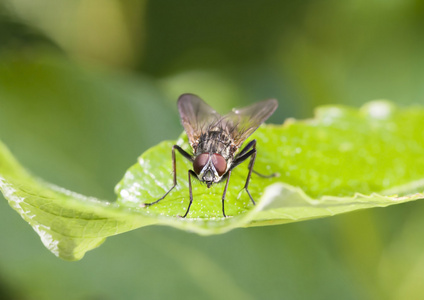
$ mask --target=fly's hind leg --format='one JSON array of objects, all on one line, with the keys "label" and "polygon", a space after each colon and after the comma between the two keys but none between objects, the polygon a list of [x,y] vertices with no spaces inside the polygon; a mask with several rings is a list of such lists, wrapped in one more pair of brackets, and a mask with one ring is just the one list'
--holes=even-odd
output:
[{"label": "fly's hind leg", "polygon": [[172,186],[162,197],[155,201],[150,203],[143,203],[142,206],[145,207],[151,206],[159,202],[165,198],[175,187],[177,184],[177,179],[176,164],[175,149],[188,160],[193,161],[193,157],[179,146],[175,144],[172,148],[172,156],[173,176],[173,184]]}]

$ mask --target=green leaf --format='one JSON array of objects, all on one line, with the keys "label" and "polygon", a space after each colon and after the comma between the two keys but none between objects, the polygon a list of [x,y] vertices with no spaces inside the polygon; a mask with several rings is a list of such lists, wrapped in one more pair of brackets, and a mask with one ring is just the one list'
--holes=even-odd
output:
[{"label": "green leaf", "polygon": [[99,246],[109,236],[128,231],[142,226],[149,225],[149,220],[139,218],[132,213],[107,202],[77,194],[34,178],[27,173],[16,161],[5,146],[0,143],[0,189],[12,208],[16,210],[33,228],[39,235],[43,243],[52,253],[66,260],[77,260],[82,258],[85,252]]},{"label": "green leaf", "polygon": [[[253,174],[248,188],[254,199],[259,200],[258,205],[253,206],[247,194],[243,189],[247,174],[247,162],[233,170],[225,203],[226,213],[233,218],[222,218],[221,198],[225,183],[218,184],[209,189],[193,180],[193,193],[194,201],[186,220],[174,218],[185,213],[189,202],[187,170],[191,168],[189,162],[177,155],[178,185],[165,199],[153,206],[142,208],[140,204],[158,199],[172,186],[171,165],[171,147],[176,142],[165,142],[145,152],[138,161],[127,173],[116,189],[119,203],[145,214],[153,215],[176,226],[203,233],[219,233],[238,227],[278,224],[333,215],[358,209],[383,206],[423,198],[422,194],[424,179],[424,134],[419,128],[424,116],[423,109],[412,108],[401,111],[388,102],[375,101],[358,110],[345,107],[333,106],[318,108],[315,119],[300,121],[289,120],[282,126],[269,125],[261,127],[252,137],[256,139],[258,152],[255,169],[263,174],[280,173],[279,177],[265,179]],[[188,148],[186,139],[179,139],[177,143]]]},{"label": "green leaf", "polygon": [[279,172],[279,177],[264,178],[253,174],[248,188],[258,205],[253,206],[244,188],[248,161],[237,167],[232,174],[225,203],[226,213],[232,217],[222,218],[221,200],[224,184],[217,184],[209,188],[193,179],[193,204],[187,218],[183,219],[177,216],[184,214],[189,202],[187,172],[191,167],[188,161],[177,154],[177,171],[178,185],[167,197],[155,205],[145,208],[141,204],[159,199],[172,185],[171,160],[171,146],[176,143],[189,150],[185,135],[177,141],[163,142],[142,154],[135,165],[130,168],[116,188],[118,199],[116,203],[102,201],[73,193],[33,178],[15,160],[4,146],[0,146],[0,188],[12,207],[29,223],[40,236],[46,247],[59,257],[70,260],[80,259],[85,252],[98,246],[109,236],[151,224],[163,224],[203,234],[223,233],[234,228],[280,224],[323,217],[366,208],[387,206],[423,198],[424,172],[424,134],[421,129],[424,121],[424,109],[417,107],[399,109],[386,101],[374,101],[359,110],[338,106],[330,106],[319,108],[314,119],[302,121],[288,120],[285,124],[263,126],[251,137],[256,139],[258,153],[254,169],[264,174]]}]

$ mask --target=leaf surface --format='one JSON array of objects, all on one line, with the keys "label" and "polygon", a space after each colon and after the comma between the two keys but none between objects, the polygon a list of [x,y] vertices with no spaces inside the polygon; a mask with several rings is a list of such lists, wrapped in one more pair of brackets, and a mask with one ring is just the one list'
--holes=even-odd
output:
[{"label": "leaf surface", "polygon": [[99,246],[106,237],[144,226],[155,224],[168,225],[202,234],[214,234],[226,232],[234,228],[280,224],[329,216],[365,208],[381,207],[423,198],[424,172],[424,134],[421,129],[424,118],[424,109],[416,107],[400,109],[385,101],[373,101],[359,110],[346,107],[330,106],[318,108],[315,119],[301,121],[289,120],[282,125],[269,125],[260,127],[251,138],[256,138],[258,151],[255,168],[259,173],[268,174],[276,172],[280,175],[272,178],[263,178],[253,174],[248,188],[258,205],[253,205],[244,189],[247,173],[247,161],[233,170],[224,207],[229,218],[222,218],[221,198],[225,183],[213,185],[210,189],[193,178],[193,204],[187,218],[183,219],[178,216],[185,213],[189,202],[188,191],[188,170],[192,167],[186,159],[177,154],[177,173],[178,185],[167,197],[155,205],[146,208],[141,204],[157,200],[172,186],[171,149],[175,143],[190,151],[185,135],[175,141],[165,141],[143,153],[116,187],[117,201],[113,203],[83,196],[46,183],[28,174],[16,161],[4,145],[0,146],[0,188],[12,207],[35,229],[48,249],[61,258],[75,260],[82,258],[85,252]]}]

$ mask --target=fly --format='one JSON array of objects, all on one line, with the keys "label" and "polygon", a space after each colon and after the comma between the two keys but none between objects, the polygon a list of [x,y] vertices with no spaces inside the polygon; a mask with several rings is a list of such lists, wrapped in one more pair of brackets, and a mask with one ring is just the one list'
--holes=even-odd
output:
[{"label": "fly", "polygon": [[178,100],[178,107],[182,124],[187,135],[193,151],[193,156],[177,145],[172,146],[173,180],[173,186],[159,199],[150,203],[143,203],[144,207],[153,205],[165,198],[177,185],[177,179],[175,149],[193,164],[193,170],[188,170],[189,191],[190,203],[182,219],[187,216],[193,201],[191,177],[194,177],[203,182],[210,188],[213,184],[227,179],[222,197],[222,208],[223,216],[226,217],[224,203],[232,170],[244,161],[249,158],[248,173],[244,188],[255,206],[255,202],[248,189],[252,171],[262,177],[272,177],[276,174],[263,175],[253,170],[256,154],[256,140],[250,141],[242,150],[238,152],[244,142],[265,120],[269,118],[278,106],[278,102],[274,99],[266,100],[241,109],[235,109],[226,115],[222,116],[197,96],[192,94],[182,94]]}]

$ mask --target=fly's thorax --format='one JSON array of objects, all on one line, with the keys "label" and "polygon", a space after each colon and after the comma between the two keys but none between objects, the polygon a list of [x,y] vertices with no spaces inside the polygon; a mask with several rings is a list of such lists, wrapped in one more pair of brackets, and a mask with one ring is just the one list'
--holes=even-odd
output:
[{"label": "fly's thorax", "polygon": [[202,134],[199,139],[194,148],[193,146],[195,156],[201,155],[203,153],[217,153],[224,157],[227,161],[231,157],[232,157],[234,153],[237,149],[236,149],[230,135],[224,130],[218,130],[214,131],[209,131]]}]

